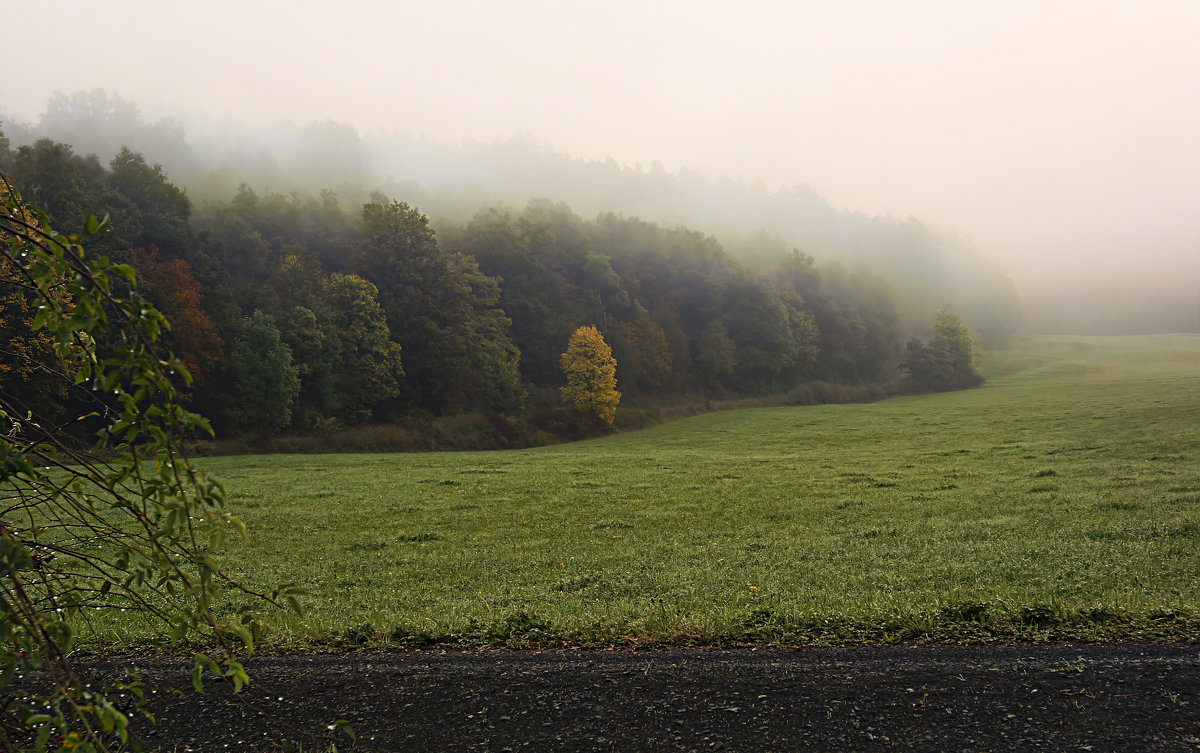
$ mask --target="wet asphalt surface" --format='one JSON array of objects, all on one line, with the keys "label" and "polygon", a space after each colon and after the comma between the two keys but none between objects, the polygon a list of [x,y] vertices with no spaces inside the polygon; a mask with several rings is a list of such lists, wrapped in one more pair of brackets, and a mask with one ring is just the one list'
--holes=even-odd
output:
[{"label": "wet asphalt surface", "polygon": [[[134,725],[147,744],[166,751],[278,751],[284,739],[302,743],[305,750],[325,751],[333,741],[340,751],[738,751],[844,750],[1003,751],[1200,751],[1200,645],[1061,645],[965,647],[923,646],[805,649],[473,652],[428,650],[405,653],[258,657],[246,662],[253,682],[236,697],[217,679],[207,679],[203,696],[192,688],[190,662],[150,657],[122,658],[141,667],[156,725]],[[325,726],[340,718],[352,724],[355,740]],[[114,663],[94,660],[87,671],[103,676]]]}]

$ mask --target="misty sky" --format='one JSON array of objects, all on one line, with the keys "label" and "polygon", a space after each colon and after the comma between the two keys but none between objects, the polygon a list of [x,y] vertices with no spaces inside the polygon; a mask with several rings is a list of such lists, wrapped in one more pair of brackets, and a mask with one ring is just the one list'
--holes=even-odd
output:
[{"label": "misty sky", "polygon": [[529,135],[567,154],[648,166],[651,162],[779,185],[807,182],[839,207],[920,219],[966,235],[1022,283],[1071,278],[1200,282],[1200,3],[1195,0],[781,0],[774,2],[528,0],[346,1],[0,0],[8,35],[0,50],[0,111],[35,121],[53,91],[104,88],[133,100],[151,117],[188,112],[263,124],[332,118],[366,129],[393,129],[451,142]]}]

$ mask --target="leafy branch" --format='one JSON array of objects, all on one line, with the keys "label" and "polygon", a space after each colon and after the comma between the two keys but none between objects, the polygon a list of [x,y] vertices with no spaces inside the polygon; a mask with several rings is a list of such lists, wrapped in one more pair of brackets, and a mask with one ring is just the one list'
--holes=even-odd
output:
[{"label": "leafy branch", "polygon": [[[82,236],[53,232],[45,215],[25,205],[7,179],[0,175],[0,319],[16,317],[32,332],[49,338],[54,347],[35,364],[22,364],[57,380],[64,389],[67,418],[51,419],[42,406],[22,395],[21,382],[0,379],[0,742],[5,750],[45,749],[54,734],[61,750],[101,751],[115,744],[141,749],[128,729],[129,715],[110,700],[112,690],[87,686],[73,673],[70,660],[79,631],[105,610],[136,611],[162,624],[174,645],[197,641],[215,648],[224,670],[209,655],[196,655],[197,676],[207,666],[239,691],[249,679],[236,656],[251,651],[264,630],[256,611],[262,606],[299,610],[299,589],[283,586],[265,593],[247,588],[222,571],[215,557],[232,533],[245,537],[245,526],[227,510],[225,487],[193,466],[180,449],[184,436],[212,433],[207,420],[187,409],[181,391],[192,379],[180,360],[157,344],[170,323],[138,293],[133,268],[85,253]],[[213,607],[232,597],[244,602],[229,621],[218,616]],[[104,233],[108,220],[87,219],[83,235]],[[131,693],[135,712],[143,713],[140,691]],[[37,678],[32,688],[16,677]]]}]

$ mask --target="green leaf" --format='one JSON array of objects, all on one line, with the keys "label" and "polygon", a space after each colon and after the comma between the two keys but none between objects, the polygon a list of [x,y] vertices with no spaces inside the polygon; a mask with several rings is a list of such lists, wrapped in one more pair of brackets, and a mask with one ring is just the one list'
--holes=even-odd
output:
[{"label": "green leaf", "polygon": [[35,750],[39,751],[45,751],[48,740],[53,728],[48,725],[41,727],[38,733],[35,742]]},{"label": "green leaf", "polygon": [[345,734],[352,740],[356,738],[356,736],[352,726],[347,720],[337,720],[327,727],[331,731],[339,731]]},{"label": "green leaf", "polygon": [[242,665],[234,660],[230,659],[226,661],[226,668],[225,676],[233,682],[235,694],[240,692],[245,685],[249,683],[249,678]]},{"label": "green leaf", "polygon": [[229,627],[229,631],[240,639],[248,652],[252,653],[254,649],[254,643],[252,634],[246,628],[238,626]]},{"label": "green leaf", "polygon": [[208,668],[215,674],[219,676],[221,673],[219,668],[215,661],[203,654],[195,654],[195,664],[193,670],[193,686],[199,693],[203,693],[202,676],[204,667]]}]

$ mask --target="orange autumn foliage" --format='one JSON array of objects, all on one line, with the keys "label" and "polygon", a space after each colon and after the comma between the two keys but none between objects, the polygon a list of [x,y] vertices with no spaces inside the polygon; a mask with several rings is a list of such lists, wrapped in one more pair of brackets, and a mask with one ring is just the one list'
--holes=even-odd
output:
[{"label": "orange autumn foliage", "polygon": [[147,295],[166,317],[171,326],[169,340],[176,355],[189,371],[195,381],[202,382],[204,376],[224,353],[223,342],[215,330],[211,319],[201,306],[204,298],[197,280],[191,273],[189,265],[181,259],[162,261],[158,259],[158,248],[152,244],[147,249],[139,248],[135,250],[135,263],[139,278],[148,288]]}]

